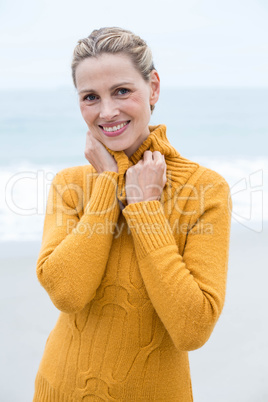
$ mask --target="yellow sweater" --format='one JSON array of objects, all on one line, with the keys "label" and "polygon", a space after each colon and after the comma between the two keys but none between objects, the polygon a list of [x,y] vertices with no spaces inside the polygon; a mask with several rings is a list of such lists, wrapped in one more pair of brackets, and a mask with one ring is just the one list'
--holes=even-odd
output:
[{"label": "yellow sweater", "polygon": [[[49,191],[41,248],[37,262],[37,277],[60,313],[57,323],[48,336],[35,381],[34,402],[113,401],[166,401],[187,402],[193,401],[188,355],[188,351],[200,348],[209,338],[223,308],[226,285],[232,203],[228,184],[222,176],[214,171],[182,157],[170,144],[166,136],[166,126],[150,126],[150,135],[129,159],[123,151],[109,151],[115,158],[118,164],[118,173],[108,171],[98,174],[90,164],[63,169],[56,174]],[[141,159],[146,149],[161,151],[167,163],[167,181],[160,201],[145,201],[126,205],[124,182],[126,170]]]}]

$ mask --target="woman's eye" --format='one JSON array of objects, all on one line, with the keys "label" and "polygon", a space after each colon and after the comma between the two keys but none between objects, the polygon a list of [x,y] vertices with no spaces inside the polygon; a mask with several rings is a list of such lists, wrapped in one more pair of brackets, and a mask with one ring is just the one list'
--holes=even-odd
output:
[{"label": "woman's eye", "polygon": [[123,95],[130,92],[129,91],[129,90],[125,88],[122,88],[118,90],[119,95],[120,94],[124,94]]},{"label": "woman's eye", "polygon": [[86,95],[84,99],[85,100],[93,101],[96,100],[96,96],[94,95]]}]

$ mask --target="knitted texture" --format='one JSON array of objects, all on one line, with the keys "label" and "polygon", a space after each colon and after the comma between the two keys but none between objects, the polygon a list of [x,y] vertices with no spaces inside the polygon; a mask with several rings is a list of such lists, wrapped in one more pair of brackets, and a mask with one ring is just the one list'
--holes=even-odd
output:
[{"label": "knitted texture", "polygon": [[[41,247],[37,262],[36,272],[39,281],[60,313],[55,326],[48,336],[35,381],[34,402],[115,401],[174,401],[188,402],[193,401],[188,352],[199,348],[207,342],[223,309],[226,287],[232,204],[229,185],[221,175],[214,171],[182,157],[170,144],[166,136],[166,126],[150,126],[150,135],[129,159],[123,151],[113,151],[107,148],[117,161],[118,173],[108,171],[98,174],[92,166],[88,165],[66,168],[57,173],[53,180],[49,192]],[[138,162],[147,149],[164,153],[167,166],[167,181],[160,200],[143,201],[127,205],[125,186],[125,174],[127,169]]]}]

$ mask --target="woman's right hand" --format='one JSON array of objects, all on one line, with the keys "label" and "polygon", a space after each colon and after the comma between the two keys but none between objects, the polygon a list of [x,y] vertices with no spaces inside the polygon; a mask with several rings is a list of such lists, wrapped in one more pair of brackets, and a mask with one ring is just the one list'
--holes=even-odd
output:
[{"label": "woman's right hand", "polygon": [[98,173],[101,173],[105,171],[111,171],[118,172],[117,164],[114,158],[107,150],[102,143],[93,136],[88,129],[86,136],[86,145],[84,154],[89,163],[93,166]]}]

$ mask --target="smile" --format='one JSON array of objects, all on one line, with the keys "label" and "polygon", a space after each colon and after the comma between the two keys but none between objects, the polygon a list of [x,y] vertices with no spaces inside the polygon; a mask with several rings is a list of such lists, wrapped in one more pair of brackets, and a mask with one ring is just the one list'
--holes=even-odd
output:
[{"label": "smile", "polygon": [[130,122],[131,121],[129,121],[113,126],[99,126],[102,130],[104,134],[110,137],[119,135],[123,132],[124,132]]}]

